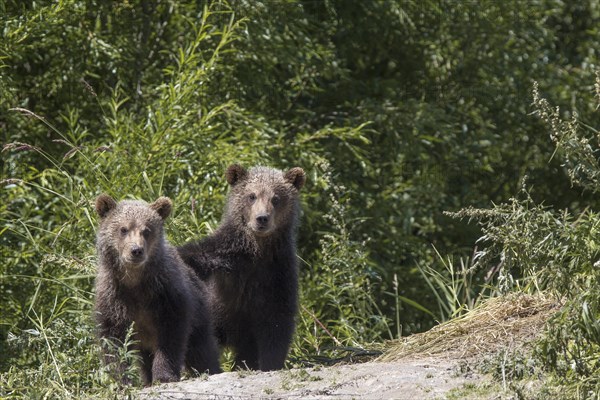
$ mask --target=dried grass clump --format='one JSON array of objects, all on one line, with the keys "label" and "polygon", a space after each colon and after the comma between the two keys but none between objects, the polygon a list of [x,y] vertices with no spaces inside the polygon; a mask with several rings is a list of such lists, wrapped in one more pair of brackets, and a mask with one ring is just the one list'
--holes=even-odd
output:
[{"label": "dried grass clump", "polygon": [[409,357],[421,357],[444,353],[449,358],[470,358],[486,354],[491,354],[506,348],[520,348],[535,339],[541,331],[549,317],[560,307],[560,303],[554,299],[544,295],[511,294],[506,296],[489,299],[476,308],[461,316],[437,326],[426,332],[414,335],[391,342],[387,351],[379,360],[384,361],[394,361]]}]

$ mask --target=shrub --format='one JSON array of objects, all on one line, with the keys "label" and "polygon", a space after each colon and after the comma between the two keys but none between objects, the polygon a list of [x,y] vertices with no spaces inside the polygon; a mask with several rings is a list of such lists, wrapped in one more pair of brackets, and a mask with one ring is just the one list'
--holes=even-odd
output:
[{"label": "shrub", "polygon": [[[587,208],[577,214],[567,210],[556,211],[533,200],[524,184],[519,196],[488,210],[470,208],[451,214],[456,217],[473,219],[479,222],[483,232],[480,241],[488,245],[476,255],[476,265],[486,267],[496,262],[499,275],[498,285],[501,291],[520,290],[530,292],[547,291],[566,303],[560,312],[550,319],[545,336],[536,348],[536,353],[547,368],[574,386],[579,393],[586,395],[600,391],[600,264],[600,246],[598,239],[600,232],[600,213]],[[592,147],[589,135],[595,136],[595,141],[600,140],[598,131],[574,118],[567,122],[562,119],[558,108],[552,108],[535,87],[533,93],[536,114],[549,125],[551,138],[556,144],[558,154],[565,160],[564,165],[572,182],[596,193],[600,190],[598,184],[600,169],[598,149]],[[600,93],[600,75],[596,76],[596,93]]]},{"label": "shrub", "polygon": [[[0,242],[3,262],[0,266],[1,315],[2,397],[25,398],[108,397],[117,389],[124,395],[131,390],[119,386],[101,365],[92,314],[93,295],[92,288],[96,262],[94,242],[97,219],[93,210],[94,198],[103,191],[117,198],[141,198],[149,201],[163,194],[174,199],[175,211],[167,223],[166,232],[173,244],[208,234],[220,218],[227,187],[222,175],[227,165],[237,162],[247,165],[266,164],[288,169],[292,164],[305,166],[314,187],[333,185],[331,178],[322,176],[325,171],[310,168],[325,159],[318,142],[334,138],[359,154],[355,142],[364,142],[361,126],[335,129],[330,128],[298,134],[296,140],[305,147],[282,150],[287,140],[261,118],[220,95],[218,84],[227,70],[223,55],[232,49],[245,23],[227,6],[218,2],[203,9],[193,21],[175,11],[171,17],[185,26],[185,40],[172,50],[163,49],[161,55],[162,71],[148,70],[156,79],[144,81],[143,95],[132,95],[130,81],[121,83],[120,76],[111,91],[99,90],[86,81],[80,107],[73,103],[56,123],[53,115],[42,115],[23,107],[7,108],[11,127],[20,126],[29,133],[11,135],[2,148],[3,166]],[[344,343],[358,344],[379,334],[381,324],[362,325],[363,320],[375,318],[364,303],[369,302],[365,253],[361,253],[347,231],[338,232],[346,223],[341,222],[314,237],[323,241],[324,254],[317,252],[306,256],[313,272],[304,274],[302,286],[308,288],[302,297],[307,309],[323,315],[332,332]],[[22,21],[17,18],[10,22],[23,24],[29,33],[47,29],[43,24],[44,18],[68,18],[69,6],[82,5],[81,15],[87,15],[84,4],[68,2],[49,6],[32,6]],[[330,278],[332,283],[348,285],[343,291],[345,299],[353,301],[356,307],[334,303],[333,285],[311,290],[310,285],[319,285],[313,279],[320,268],[330,272],[335,269],[342,274]],[[357,267],[353,272],[342,270],[342,255],[356,252]],[[315,335],[314,342],[322,342],[321,333],[308,332],[311,324],[299,324],[298,338]],[[306,342],[299,340],[298,354],[310,353]],[[308,203],[329,202],[313,194],[306,197]],[[88,114],[84,109],[89,102],[95,104],[96,114]],[[337,209],[332,221],[344,217],[345,210]],[[138,44],[123,42],[126,53]],[[122,350],[122,357],[128,359],[137,356]],[[43,36],[40,43],[53,42],[54,38]],[[36,138],[41,131],[49,138]]]}]

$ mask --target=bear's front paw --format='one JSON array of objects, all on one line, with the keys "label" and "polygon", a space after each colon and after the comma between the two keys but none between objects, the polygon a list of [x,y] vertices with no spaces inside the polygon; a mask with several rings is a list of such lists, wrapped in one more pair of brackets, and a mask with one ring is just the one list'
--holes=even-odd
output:
[{"label": "bear's front paw", "polygon": [[153,374],[153,384],[167,383],[172,382],[177,382],[180,380],[179,376],[173,374],[166,371],[162,371],[155,374]]},{"label": "bear's front paw", "polygon": [[152,369],[152,383],[159,383],[176,382],[180,380],[179,371],[181,367],[178,362],[175,362],[172,358],[166,357],[165,353],[161,351],[157,351],[154,358]]}]

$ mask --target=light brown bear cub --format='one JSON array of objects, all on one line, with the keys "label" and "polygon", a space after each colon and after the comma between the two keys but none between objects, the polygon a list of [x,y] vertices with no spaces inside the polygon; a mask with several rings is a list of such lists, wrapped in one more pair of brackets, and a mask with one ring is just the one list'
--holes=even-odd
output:
[{"label": "light brown bear cub", "polygon": [[[122,201],[118,203],[109,196],[103,194],[96,199],[96,208],[100,221],[97,237],[98,267],[96,282],[95,314],[99,328],[99,336],[119,345],[124,342],[129,326],[134,322],[136,346],[141,356],[143,383],[179,381],[183,364],[200,372],[220,373],[217,345],[206,304],[206,287],[183,262],[175,249],[165,239],[163,229],[164,220],[169,216],[172,206],[171,200],[163,196],[151,204],[140,201]],[[105,355],[105,362],[114,361],[109,350]]]}]

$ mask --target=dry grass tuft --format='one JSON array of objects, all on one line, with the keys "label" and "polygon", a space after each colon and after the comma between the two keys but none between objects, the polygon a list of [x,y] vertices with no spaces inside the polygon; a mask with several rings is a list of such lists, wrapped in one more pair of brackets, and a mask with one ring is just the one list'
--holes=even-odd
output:
[{"label": "dry grass tuft", "polygon": [[502,349],[522,347],[537,337],[544,327],[547,320],[560,306],[559,302],[547,296],[541,295],[512,294],[507,296],[489,299],[473,310],[464,315],[439,325],[426,332],[409,336],[389,343],[387,351],[378,360],[383,361],[394,361],[409,357],[420,357],[443,353],[449,358],[455,358],[466,359],[496,352]]}]

